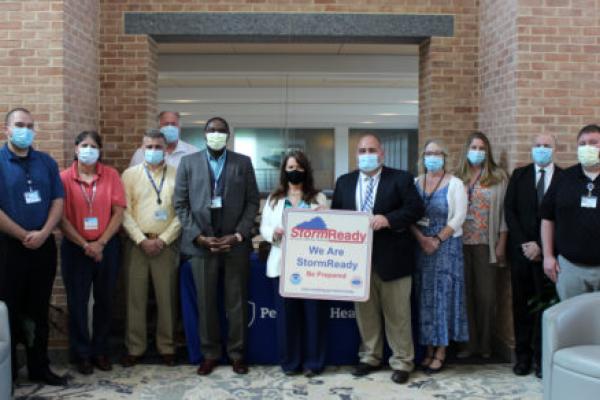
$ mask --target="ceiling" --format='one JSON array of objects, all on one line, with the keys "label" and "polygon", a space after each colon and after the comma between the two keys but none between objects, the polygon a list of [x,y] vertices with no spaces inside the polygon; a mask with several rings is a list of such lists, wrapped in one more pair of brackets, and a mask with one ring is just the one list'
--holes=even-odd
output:
[{"label": "ceiling", "polygon": [[[207,117],[219,115],[227,119],[232,125],[240,127],[354,127],[369,126],[416,129],[418,122],[418,65],[417,46],[395,45],[346,45],[312,44],[308,45],[254,44],[160,44],[159,71],[159,109],[181,111],[183,126],[203,125]],[[397,53],[378,54],[393,47]]]}]

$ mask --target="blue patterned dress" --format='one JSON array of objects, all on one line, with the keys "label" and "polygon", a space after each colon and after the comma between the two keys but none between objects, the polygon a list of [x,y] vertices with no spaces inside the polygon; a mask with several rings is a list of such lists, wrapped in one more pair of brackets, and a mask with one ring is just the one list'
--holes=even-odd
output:
[{"label": "blue patterned dress", "polygon": [[[450,237],[442,243],[435,253],[431,255],[425,254],[419,246],[417,250],[417,267],[415,275],[415,287],[419,313],[419,343],[423,345],[447,346],[450,340],[460,342],[468,341],[468,324],[465,303],[463,247],[461,237]],[[447,197],[448,185],[436,191],[428,202],[423,190],[417,185],[418,192],[426,203],[425,217],[429,219],[429,226],[417,226],[425,236],[434,236],[438,233],[447,225],[448,207]]]}]

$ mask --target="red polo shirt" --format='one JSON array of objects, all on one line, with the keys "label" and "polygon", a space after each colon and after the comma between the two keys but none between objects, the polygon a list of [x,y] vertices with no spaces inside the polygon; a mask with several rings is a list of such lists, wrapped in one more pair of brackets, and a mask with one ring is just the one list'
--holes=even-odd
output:
[{"label": "red polo shirt", "polygon": [[[124,189],[119,174],[115,169],[98,162],[96,166],[96,176],[90,184],[79,179],[76,160],[69,168],[61,172],[61,179],[65,190],[64,205],[64,215],[82,237],[89,241],[97,240],[107,228],[112,214],[112,206],[126,207],[126,199]],[[90,217],[98,217],[98,230],[84,230],[84,219]],[[93,188],[96,183],[96,192],[92,204],[91,210],[81,188],[86,191],[89,199],[92,199]]]}]

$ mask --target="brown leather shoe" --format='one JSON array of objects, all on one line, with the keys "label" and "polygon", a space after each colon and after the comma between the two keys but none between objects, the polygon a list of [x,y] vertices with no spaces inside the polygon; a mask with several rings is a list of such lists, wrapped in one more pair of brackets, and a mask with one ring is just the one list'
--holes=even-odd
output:
[{"label": "brown leather shoe", "polygon": [[128,354],[121,359],[121,365],[125,368],[133,367],[134,366],[140,361],[141,357]]},{"label": "brown leather shoe", "polygon": [[163,361],[164,365],[169,366],[171,367],[176,366],[176,358],[174,354],[164,354],[161,356]]},{"label": "brown leather shoe", "polygon": [[232,367],[233,371],[237,374],[247,374],[248,372],[248,367],[246,363],[245,363],[243,359],[239,359],[237,360],[233,360],[232,363]]},{"label": "brown leather shoe", "polygon": [[104,356],[96,356],[98,357],[94,357],[92,361],[95,367],[102,371],[110,371],[112,370],[112,366],[111,362],[108,357]]},{"label": "brown leather shoe", "polygon": [[214,359],[205,359],[200,365],[197,370],[197,374],[200,375],[209,375],[218,364],[218,360]]}]

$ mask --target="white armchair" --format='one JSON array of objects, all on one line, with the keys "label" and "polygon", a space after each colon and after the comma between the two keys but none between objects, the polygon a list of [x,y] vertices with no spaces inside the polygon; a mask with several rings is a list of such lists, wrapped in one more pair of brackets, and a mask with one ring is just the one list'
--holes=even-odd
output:
[{"label": "white armchair", "polygon": [[600,292],[580,295],[561,302],[546,310],[543,315],[543,347],[542,351],[543,361],[543,370],[544,400],[600,400]]},{"label": "white armchair", "polygon": [[10,336],[8,311],[4,302],[0,301],[0,400],[11,399],[12,383],[11,358],[11,340]]}]

